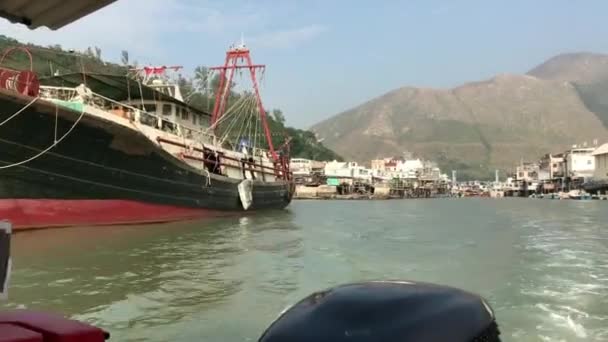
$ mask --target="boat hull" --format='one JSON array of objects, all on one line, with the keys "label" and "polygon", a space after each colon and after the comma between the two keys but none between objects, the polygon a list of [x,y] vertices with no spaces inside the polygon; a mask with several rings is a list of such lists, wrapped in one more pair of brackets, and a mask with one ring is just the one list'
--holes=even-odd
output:
[{"label": "boat hull", "polygon": [[47,199],[0,199],[0,215],[11,222],[17,230],[56,227],[128,224],[155,223],[183,220],[217,217],[231,213],[224,211],[182,207],[155,204],[126,200],[69,200]]},{"label": "boat hull", "polygon": [[[24,111],[0,127],[0,219],[12,219],[15,227],[36,227],[125,223],[158,222],[192,218],[214,216],[219,212],[243,212],[237,185],[243,180],[207,173],[170,154],[143,134],[128,127],[85,114],[72,131],[58,144],[38,157],[21,165],[15,164],[35,156],[46,149],[65,134],[80,117],[81,112],[58,107],[46,101],[38,100]],[[287,181],[264,182],[256,179],[252,188],[253,202],[249,210],[282,209],[290,203],[294,186]],[[0,91],[0,123],[26,105],[31,99]]]}]

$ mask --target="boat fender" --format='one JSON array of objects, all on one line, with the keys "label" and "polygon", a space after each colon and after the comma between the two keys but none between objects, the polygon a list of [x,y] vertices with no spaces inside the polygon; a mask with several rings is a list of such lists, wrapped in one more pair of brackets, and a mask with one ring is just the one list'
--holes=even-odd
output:
[{"label": "boat fender", "polygon": [[244,210],[247,210],[251,205],[253,201],[252,192],[253,185],[253,181],[249,179],[245,179],[239,183],[238,188],[239,196]]}]

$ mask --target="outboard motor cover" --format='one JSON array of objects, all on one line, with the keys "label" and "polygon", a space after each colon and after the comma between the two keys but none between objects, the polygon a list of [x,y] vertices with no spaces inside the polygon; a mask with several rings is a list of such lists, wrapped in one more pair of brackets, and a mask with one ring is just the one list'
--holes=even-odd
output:
[{"label": "outboard motor cover", "polygon": [[456,288],[433,284],[405,281],[373,281],[343,285],[310,295],[283,312],[262,335],[258,342],[339,342],[343,341],[356,342],[404,342],[408,341],[463,342],[500,341],[499,334],[493,311],[482,297]]}]

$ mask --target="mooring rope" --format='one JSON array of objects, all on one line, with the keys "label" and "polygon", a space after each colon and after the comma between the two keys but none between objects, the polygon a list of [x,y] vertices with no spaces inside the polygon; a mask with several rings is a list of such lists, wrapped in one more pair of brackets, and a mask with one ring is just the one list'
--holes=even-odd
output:
[{"label": "mooring rope", "polygon": [[[82,110],[79,117],[65,134],[59,139],[54,141],[54,143],[39,153],[29,158],[16,163],[11,164],[2,166],[0,166],[0,169],[6,169],[22,165],[34,160],[45,154],[58,144],[65,138],[68,136],[81,120],[85,113],[85,108],[83,104]],[[24,107],[19,111],[21,112],[27,107]],[[30,103],[30,104],[34,102],[37,98]]]},{"label": "mooring rope", "polygon": [[26,105],[18,111],[0,123],[0,127],[4,125],[6,123],[11,120],[15,117],[20,114],[26,109],[30,106],[40,98],[39,96],[38,96],[33,99]]}]

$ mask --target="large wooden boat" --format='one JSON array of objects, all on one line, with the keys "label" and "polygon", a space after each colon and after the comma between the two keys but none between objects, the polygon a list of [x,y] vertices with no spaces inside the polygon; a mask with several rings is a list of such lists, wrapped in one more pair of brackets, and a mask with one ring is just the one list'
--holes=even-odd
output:
[{"label": "large wooden boat", "polygon": [[[232,59],[250,55],[245,45],[228,50],[225,65],[218,68],[221,80],[213,114],[189,106],[182,98],[179,87],[162,76],[167,68],[142,68],[138,77],[81,73],[66,74],[37,80],[34,73],[0,69],[0,218],[10,220],[16,229],[62,226],[159,222],[212,216],[247,210],[282,209],[290,203],[294,188],[292,183],[287,151],[275,151],[257,86],[255,64],[240,66]],[[246,116],[260,128],[254,135],[236,134],[221,130],[222,124],[232,119],[244,127],[245,123],[231,116],[226,85],[239,68],[245,68],[252,76],[255,92],[250,93],[257,114]]]}]

